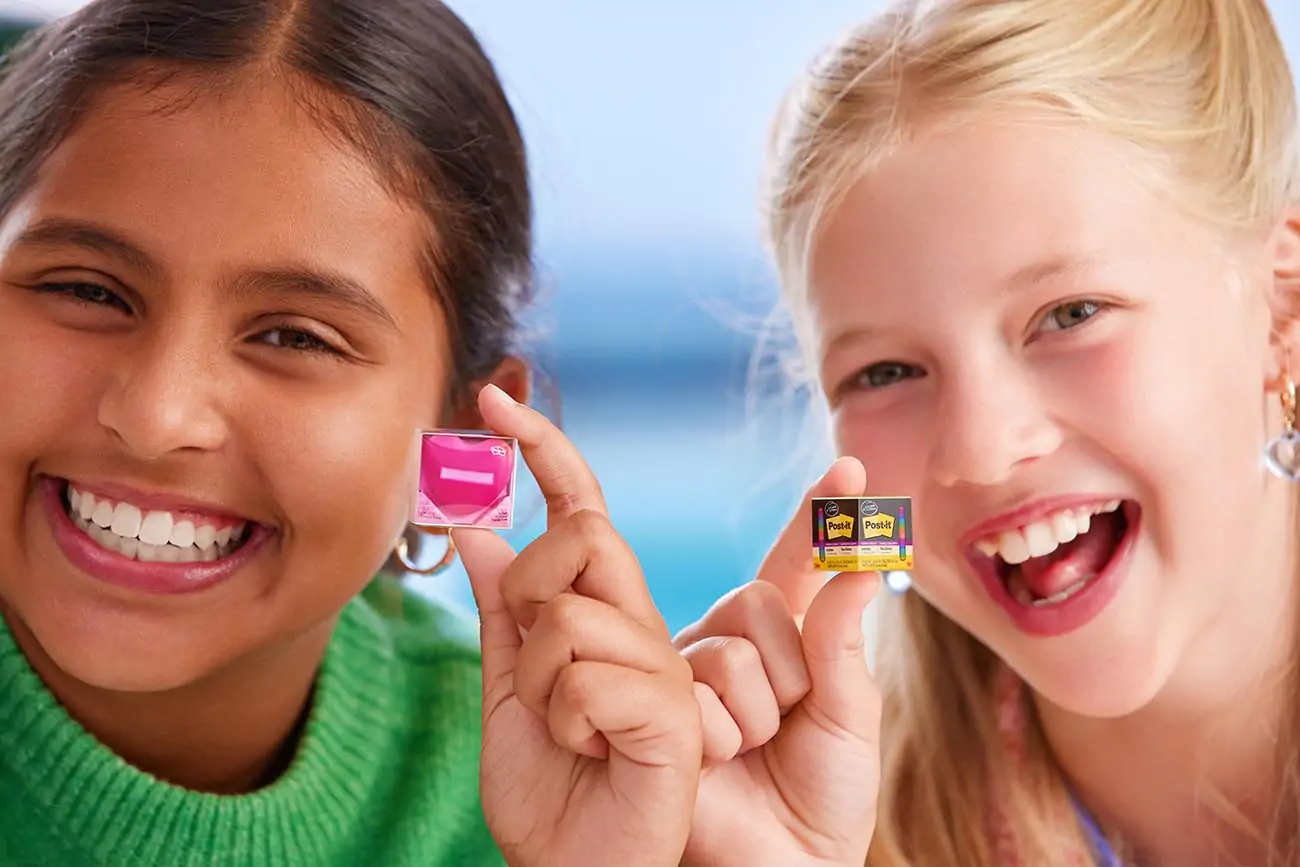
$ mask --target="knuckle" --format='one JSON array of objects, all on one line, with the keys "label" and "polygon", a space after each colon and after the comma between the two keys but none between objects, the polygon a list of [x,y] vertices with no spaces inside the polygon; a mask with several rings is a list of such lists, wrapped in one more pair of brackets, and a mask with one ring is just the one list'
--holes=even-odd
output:
[{"label": "knuckle", "polygon": [[737,683],[756,674],[766,679],[760,654],[756,646],[748,640],[737,636],[713,636],[701,640],[687,649],[683,656],[691,665],[694,677],[711,686],[720,693],[733,691]]},{"label": "knuckle", "polygon": [[584,500],[580,495],[568,490],[563,490],[550,495],[548,504],[551,508],[565,514],[569,514],[570,521],[584,510],[583,506]]},{"label": "knuckle", "polygon": [[581,508],[569,515],[568,522],[575,533],[584,539],[593,540],[602,539],[612,531],[612,525],[607,517],[599,511],[589,508]]},{"label": "knuckle", "polygon": [[573,534],[586,552],[586,558],[590,562],[630,564],[636,562],[635,556],[608,517],[600,511],[592,509],[583,509],[573,514],[570,518],[569,532]]},{"label": "knuckle", "polygon": [[572,593],[562,593],[544,605],[538,615],[538,619],[546,632],[560,638],[577,636],[581,633],[584,620],[582,598]]},{"label": "knuckle", "polygon": [[523,611],[544,600],[544,591],[538,587],[532,575],[525,571],[511,567],[503,575],[500,587],[502,598],[506,606],[511,613],[517,616]]},{"label": "knuckle", "polygon": [[785,603],[780,588],[765,581],[753,581],[740,588],[733,597],[732,604],[738,616],[748,623],[753,622],[774,611],[783,610]]},{"label": "knuckle", "polygon": [[559,702],[562,707],[572,708],[580,708],[586,705],[591,695],[591,686],[589,678],[585,676],[584,668],[580,665],[574,664],[565,667],[557,677],[553,690],[553,700]]},{"label": "knuckle", "polygon": [[757,647],[747,639],[731,636],[720,638],[714,643],[716,663],[726,679],[735,680],[749,673],[762,670],[762,660]]}]

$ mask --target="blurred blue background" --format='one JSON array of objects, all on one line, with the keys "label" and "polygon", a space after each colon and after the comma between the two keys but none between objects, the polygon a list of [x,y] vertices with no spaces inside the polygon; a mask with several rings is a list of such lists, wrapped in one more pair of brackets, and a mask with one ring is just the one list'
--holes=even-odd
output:
[{"label": "blurred blue background", "polygon": [[[746,410],[745,392],[755,333],[777,299],[760,242],[758,187],[768,124],[783,92],[818,48],[876,4],[845,0],[708,0],[520,2],[516,0],[451,0],[451,5],[474,27],[497,63],[523,123],[534,163],[543,287],[540,325],[551,327],[541,355],[561,394],[562,423],[604,485],[614,521],[639,555],[654,597],[674,631],[699,616],[724,592],[748,579],[797,504],[806,482],[831,455],[798,433],[804,414],[798,405],[760,417]],[[464,605],[470,602],[462,575],[427,582]],[[512,534],[521,546],[542,528],[534,519]]]},{"label": "blurred blue background", "polygon": [[[674,631],[700,615],[718,596],[748,579],[811,480],[831,457],[822,435],[803,428],[803,408],[772,396],[756,414],[746,410],[745,389],[756,324],[776,301],[770,270],[760,245],[756,197],[767,125],[784,90],[821,46],[850,24],[881,7],[881,0],[548,0],[448,0],[478,33],[497,63],[529,139],[536,188],[542,293],[535,323],[542,331],[537,354],[559,387],[564,428],[584,453],[604,485],[615,522],[640,556],[655,597]],[[423,591],[469,609],[473,605],[463,573],[457,570],[417,583]],[[76,9],[78,0],[0,0],[0,13],[40,16]],[[1300,2],[1275,0],[1273,7],[1293,58],[1300,55]],[[510,535],[518,548],[542,530],[540,508]],[[525,499],[541,504],[529,479],[525,480]]]},{"label": "blurred blue background", "polygon": [[[746,372],[754,349],[752,324],[769,311],[777,298],[760,240],[757,195],[767,129],[780,97],[824,43],[885,4],[878,0],[616,0],[449,0],[478,32],[508,85],[532,150],[538,201],[540,256],[549,291],[543,302],[554,329],[546,346],[563,400],[563,424],[604,484],[614,520],[639,555],[656,601],[674,631],[699,616],[723,593],[750,578],[769,545],[797,506],[803,490],[833,457],[823,435],[803,426],[804,408],[772,396],[755,413],[745,410]],[[1300,2],[1281,0],[1272,4],[1293,57],[1300,56]],[[473,604],[462,575],[442,576],[430,589],[463,604]],[[513,536],[522,545],[542,528],[533,520]]]}]

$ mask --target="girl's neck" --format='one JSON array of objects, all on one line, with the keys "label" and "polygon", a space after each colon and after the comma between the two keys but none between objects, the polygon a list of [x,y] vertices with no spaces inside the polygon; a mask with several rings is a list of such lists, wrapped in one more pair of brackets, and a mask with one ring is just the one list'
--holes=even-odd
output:
[{"label": "girl's neck", "polygon": [[[1143,867],[1262,864],[1266,850],[1258,835],[1270,833],[1279,781],[1277,736],[1290,709],[1296,611],[1295,574],[1288,542],[1273,548],[1286,553],[1228,578],[1243,589],[1215,617],[1209,629],[1190,641],[1175,672],[1156,699],[1134,714],[1114,719],[1091,719],[1070,714],[1036,696],[1039,716],[1054,754],[1085,804],[1108,827],[1118,830]],[[1293,524],[1287,509],[1287,533]]]},{"label": "girl's neck", "polygon": [[156,693],[129,693],[100,690],[69,677],[44,652],[20,619],[3,612],[15,639],[39,676],[73,718],[102,743],[133,766],[171,784],[192,790],[217,794],[243,794],[271,783],[286,769],[294,753],[315,678],[333,627],[333,621],[297,638],[293,643],[256,657],[240,660],[200,681],[178,689]]}]

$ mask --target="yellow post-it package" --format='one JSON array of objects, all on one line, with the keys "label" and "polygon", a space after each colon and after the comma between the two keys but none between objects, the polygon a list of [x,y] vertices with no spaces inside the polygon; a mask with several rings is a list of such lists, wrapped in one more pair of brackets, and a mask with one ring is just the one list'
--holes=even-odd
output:
[{"label": "yellow post-it package", "polygon": [[827,571],[911,571],[914,566],[914,531],[911,497],[835,497],[831,498],[812,498],[811,505],[814,568]]}]

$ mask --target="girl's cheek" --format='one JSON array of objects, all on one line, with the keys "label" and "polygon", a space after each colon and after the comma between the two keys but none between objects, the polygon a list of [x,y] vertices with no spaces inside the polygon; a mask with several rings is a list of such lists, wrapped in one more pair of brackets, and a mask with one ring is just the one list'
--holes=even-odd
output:
[{"label": "girl's cheek", "polygon": [[849,406],[836,413],[833,429],[838,454],[858,457],[867,470],[869,492],[877,495],[918,497],[924,484],[926,457],[930,448],[930,434],[923,419],[913,411],[902,409],[896,411],[868,412]]}]

